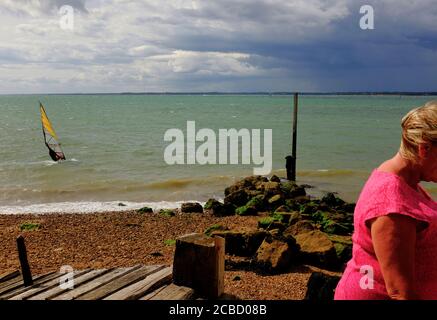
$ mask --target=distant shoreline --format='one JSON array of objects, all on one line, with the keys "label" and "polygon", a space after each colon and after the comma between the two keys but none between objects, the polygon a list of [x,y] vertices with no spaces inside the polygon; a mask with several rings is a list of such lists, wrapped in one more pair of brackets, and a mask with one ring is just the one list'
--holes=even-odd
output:
[{"label": "distant shoreline", "polygon": [[[133,95],[158,96],[215,96],[213,95],[222,96],[233,96],[237,95],[242,96],[246,95],[249,96],[290,96],[295,94],[295,92],[117,92],[112,93],[9,93],[2,93],[0,96],[19,96],[23,95],[27,96],[42,95],[56,96],[61,95]],[[437,96],[437,92],[393,92],[389,91],[385,92],[381,92],[297,92],[302,96],[376,96]]]}]

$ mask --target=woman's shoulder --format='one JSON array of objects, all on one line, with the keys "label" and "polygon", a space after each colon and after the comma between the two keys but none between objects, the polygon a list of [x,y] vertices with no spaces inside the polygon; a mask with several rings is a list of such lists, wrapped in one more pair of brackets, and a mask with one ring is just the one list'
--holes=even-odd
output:
[{"label": "woman's shoulder", "polygon": [[368,179],[363,189],[357,202],[357,206],[362,207],[367,207],[386,206],[389,204],[401,204],[412,201],[413,194],[409,188],[410,188],[400,177],[395,174],[377,169],[374,169]]}]

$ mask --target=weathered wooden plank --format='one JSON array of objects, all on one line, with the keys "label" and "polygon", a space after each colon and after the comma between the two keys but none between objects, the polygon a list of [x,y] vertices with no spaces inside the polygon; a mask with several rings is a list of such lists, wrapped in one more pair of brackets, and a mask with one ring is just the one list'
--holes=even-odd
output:
[{"label": "weathered wooden plank", "polygon": [[19,276],[20,276],[20,272],[17,270],[16,270],[12,272],[8,272],[0,274],[0,284],[1,284],[6,281],[10,280]]},{"label": "weathered wooden plank", "polygon": [[13,284],[18,283],[23,280],[21,276],[22,275],[19,275],[11,279],[5,281],[0,284],[0,291],[4,289],[5,288],[9,287]]},{"label": "weathered wooden plank", "polygon": [[[28,300],[47,300],[63,293],[70,290],[73,290],[74,288],[70,289],[66,288],[61,288],[61,286],[57,286],[35,295],[29,298]],[[81,275],[75,278],[74,279],[74,287],[77,287],[84,283],[85,283],[102,275],[106,273],[111,270],[105,269],[101,269],[97,270],[93,270],[87,273]]]},{"label": "weathered wooden plank", "polygon": [[194,290],[190,288],[182,286],[178,286],[174,284],[170,284],[162,290],[155,295],[149,298],[149,300],[187,300],[191,299],[194,294]]},{"label": "weathered wooden plank", "polygon": [[149,300],[153,297],[155,296],[160,292],[165,289],[168,285],[164,285],[160,287],[149,293],[143,297],[142,297],[138,300]]},{"label": "weathered wooden plank", "polygon": [[[0,300],[2,300],[6,299],[13,294],[17,294],[22,292],[26,290],[28,288],[24,287],[24,283],[22,279],[20,281],[13,283],[10,285],[6,287],[0,289]],[[36,285],[40,284],[46,281],[48,281],[54,277],[58,277],[56,272],[52,272],[45,274],[33,277],[34,285]]]},{"label": "weathered wooden plank", "polygon": [[154,272],[148,275],[144,279],[134,283],[104,298],[104,300],[134,300],[139,298],[143,296],[155,288],[168,283],[171,282],[172,276],[172,268],[163,266],[158,269],[154,270]]},{"label": "weathered wooden plank", "polygon": [[140,264],[132,267],[126,268],[122,268],[116,269],[105,274],[97,278],[90,282],[84,284],[74,289],[57,296],[51,300],[71,300],[76,299],[81,296],[87,293],[97,289],[131,272],[139,268]]},{"label": "weathered wooden plank", "polygon": [[[23,300],[31,297],[32,296],[52,288],[60,285],[60,278],[66,274],[57,273],[57,277],[56,277],[49,281],[43,283],[39,285],[33,285],[29,287],[23,292],[19,294],[15,294],[12,296],[8,297],[9,300]],[[90,270],[82,270],[80,271],[74,271],[74,277],[81,275],[85,273],[90,272]]]},{"label": "weathered wooden plank", "polygon": [[77,298],[77,300],[97,300],[102,299],[110,295],[115,292],[124,288],[137,281],[144,279],[148,275],[156,270],[162,266],[143,266],[138,269],[118,278],[111,282],[85,294]]}]

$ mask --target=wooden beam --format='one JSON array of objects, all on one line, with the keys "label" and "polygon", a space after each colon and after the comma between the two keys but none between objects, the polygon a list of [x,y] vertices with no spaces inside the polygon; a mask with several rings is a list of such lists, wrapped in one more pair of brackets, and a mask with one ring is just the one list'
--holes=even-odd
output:
[{"label": "wooden beam", "polygon": [[210,298],[217,298],[223,294],[224,290],[224,275],[225,253],[224,255],[225,241],[223,238],[219,237],[210,238],[203,234],[196,234],[194,233],[178,238],[176,242],[176,248],[174,257],[173,272],[173,283],[179,286],[185,286],[193,289],[198,295]]},{"label": "wooden beam", "polygon": [[293,118],[292,141],[292,155],[286,157],[286,162],[287,180],[294,181],[296,181],[296,172],[297,150],[297,128],[298,106],[298,93],[295,93],[294,96]]},{"label": "wooden beam", "polygon": [[21,234],[16,240],[19,258],[21,269],[21,273],[23,278],[24,286],[29,286],[33,284],[32,276],[30,268],[28,261],[26,248],[24,238]]}]

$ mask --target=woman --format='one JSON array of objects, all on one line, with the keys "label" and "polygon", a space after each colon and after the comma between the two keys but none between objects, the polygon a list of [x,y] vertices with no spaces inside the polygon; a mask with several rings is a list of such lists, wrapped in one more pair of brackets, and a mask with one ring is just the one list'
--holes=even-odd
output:
[{"label": "woman", "polygon": [[391,159],[385,162],[372,172],[361,193],[354,214],[353,255],[335,291],[335,300],[354,299],[393,299],[397,300],[412,299],[437,299],[437,204],[420,185],[420,181],[437,182],[437,100],[410,111],[402,120],[402,139],[399,152]]}]

